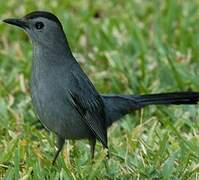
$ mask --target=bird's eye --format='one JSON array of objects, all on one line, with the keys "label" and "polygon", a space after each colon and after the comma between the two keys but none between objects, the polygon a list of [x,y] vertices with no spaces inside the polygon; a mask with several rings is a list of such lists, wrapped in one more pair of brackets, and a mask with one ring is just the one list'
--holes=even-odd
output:
[{"label": "bird's eye", "polygon": [[40,30],[40,28],[41,30],[44,26],[43,22],[36,22],[35,25],[36,29]]}]

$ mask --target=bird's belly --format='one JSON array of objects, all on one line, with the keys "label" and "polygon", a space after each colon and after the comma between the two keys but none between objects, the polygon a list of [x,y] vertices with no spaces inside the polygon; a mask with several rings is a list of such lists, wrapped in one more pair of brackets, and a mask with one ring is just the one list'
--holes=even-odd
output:
[{"label": "bird's belly", "polygon": [[87,138],[89,137],[91,132],[89,130],[88,126],[85,124],[80,115],[63,94],[67,92],[57,92],[57,89],[55,89],[51,87],[51,89],[42,87],[41,89],[39,88],[32,88],[32,100],[35,111],[43,125],[48,129],[54,132],[63,138],[68,139],[80,139]]}]

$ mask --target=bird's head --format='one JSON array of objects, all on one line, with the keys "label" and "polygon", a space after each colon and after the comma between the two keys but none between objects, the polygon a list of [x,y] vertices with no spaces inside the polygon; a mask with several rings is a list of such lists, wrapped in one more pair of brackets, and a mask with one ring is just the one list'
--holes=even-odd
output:
[{"label": "bird's head", "polygon": [[60,43],[60,40],[65,40],[65,37],[62,26],[58,18],[53,14],[49,12],[43,11],[35,11],[28,14],[21,18],[11,18],[3,20],[6,23],[17,26],[24,29],[28,34],[34,45],[35,44],[41,44],[49,46],[51,46],[56,43]]}]

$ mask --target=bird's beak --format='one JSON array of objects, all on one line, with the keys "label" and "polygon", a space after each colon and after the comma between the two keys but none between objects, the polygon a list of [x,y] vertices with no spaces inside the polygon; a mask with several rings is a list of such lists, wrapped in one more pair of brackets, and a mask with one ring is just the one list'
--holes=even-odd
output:
[{"label": "bird's beak", "polygon": [[4,20],[3,21],[3,22],[13,25],[20,27],[24,29],[29,28],[28,22],[24,19],[9,18]]}]

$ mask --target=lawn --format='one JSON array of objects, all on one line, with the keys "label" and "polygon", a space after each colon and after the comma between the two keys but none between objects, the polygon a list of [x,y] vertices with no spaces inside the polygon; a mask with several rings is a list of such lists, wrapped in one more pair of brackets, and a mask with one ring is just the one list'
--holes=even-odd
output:
[{"label": "lawn", "polygon": [[[185,106],[151,106],[124,117],[121,121],[116,123],[110,128],[108,133],[109,141],[110,158],[106,160],[106,153],[99,142],[97,146],[95,160],[91,161],[88,141],[84,140],[78,141],[67,141],[62,152],[58,158],[55,166],[51,165],[55,150],[55,136],[42,127],[33,111],[30,95],[29,82],[31,66],[32,50],[31,42],[23,31],[0,22],[0,179],[68,179],[195,179],[199,179],[199,109],[197,105]],[[167,0],[163,1],[155,0],[151,1],[143,0],[112,0],[108,1],[102,0],[52,1],[48,0],[38,1],[24,1],[8,0],[1,2],[0,10],[0,18],[20,17],[31,11],[41,9],[50,11],[56,14],[63,24],[70,45],[75,56],[98,90],[102,93],[137,94],[193,90],[199,92],[199,0]]]}]

